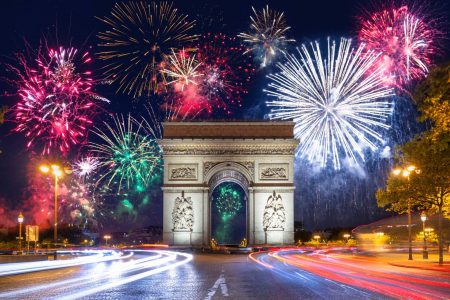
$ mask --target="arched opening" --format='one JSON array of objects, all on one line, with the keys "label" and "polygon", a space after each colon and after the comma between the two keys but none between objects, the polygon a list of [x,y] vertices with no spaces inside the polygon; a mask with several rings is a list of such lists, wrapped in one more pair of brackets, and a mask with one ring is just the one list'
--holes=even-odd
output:
[{"label": "arched opening", "polygon": [[239,244],[245,238],[247,238],[247,211],[248,189],[248,181],[241,173],[235,170],[223,170],[218,172],[211,178],[210,185],[210,211],[211,229],[210,227],[211,238],[214,238],[218,244],[235,245]]}]

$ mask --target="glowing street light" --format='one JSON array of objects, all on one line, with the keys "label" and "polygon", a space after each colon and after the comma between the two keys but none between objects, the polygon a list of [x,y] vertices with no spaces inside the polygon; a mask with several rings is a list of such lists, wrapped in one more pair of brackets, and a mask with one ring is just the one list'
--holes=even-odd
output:
[{"label": "glowing street light", "polygon": [[18,216],[19,230],[19,250],[21,253],[22,249],[22,224],[24,220],[24,217],[22,213],[20,212]]},{"label": "glowing street light", "polygon": [[317,246],[318,248],[319,242],[319,241],[321,237],[320,235],[315,235],[312,237],[316,240]]},{"label": "glowing street light", "polygon": [[[414,165],[410,165],[405,167],[401,168],[400,167],[396,168],[392,171],[393,175],[398,176],[402,175],[400,176],[407,178],[408,184],[409,186],[410,182],[410,176],[412,172],[414,172],[418,174],[421,172]],[[412,253],[412,243],[411,224],[411,202],[409,198],[408,200],[408,260],[413,260]]]},{"label": "glowing street light", "polygon": [[57,201],[58,193],[58,179],[62,177],[63,173],[62,169],[59,165],[53,164],[51,165],[42,165],[38,168],[42,173],[47,174],[54,176],[54,240],[55,248],[57,245],[57,231],[58,217],[57,219],[58,205]]},{"label": "glowing street light", "polygon": [[423,248],[423,259],[428,259],[428,255],[426,239],[425,223],[427,219],[427,217],[425,211],[423,211],[421,215],[421,219],[423,224],[423,243],[424,241]]},{"label": "glowing street light", "polygon": [[348,243],[349,239],[351,236],[350,234],[346,233],[342,235],[344,236],[343,237],[346,239],[346,243]]},{"label": "glowing street light", "polygon": [[111,235],[104,235],[105,243],[106,241],[106,246],[108,246],[108,240],[111,239]]}]

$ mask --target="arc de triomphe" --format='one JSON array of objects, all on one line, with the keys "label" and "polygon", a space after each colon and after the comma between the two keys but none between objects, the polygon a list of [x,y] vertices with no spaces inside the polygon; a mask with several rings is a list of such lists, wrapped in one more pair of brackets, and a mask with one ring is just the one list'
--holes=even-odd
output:
[{"label": "arc de triomphe", "polygon": [[250,245],[265,244],[292,244],[294,240],[294,172],[293,167],[294,153],[299,141],[293,138],[294,122],[271,122],[164,122],[164,135],[161,141],[164,159],[163,210],[163,242],[173,245],[209,245],[211,238],[215,238],[211,230],[213,221],[211,217],[213,191],[222,183],[230,182],[238,185],[246,193],[243,198],[245,218],[245,227],[244,234]]}]

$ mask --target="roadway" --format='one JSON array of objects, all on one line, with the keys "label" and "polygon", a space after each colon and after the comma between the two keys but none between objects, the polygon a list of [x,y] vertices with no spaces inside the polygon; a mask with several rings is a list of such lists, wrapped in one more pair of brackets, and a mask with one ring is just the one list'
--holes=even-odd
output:
[{"label": "roadway", "polygon": [[450,273],[416,270],[390,266],[373,259],[358,259],[348,254],[317,251],[310,252],[296,251],[280,251],[257,253],[250,256],[239,254],[233,255],[196,253],[192,257],[188,254],[164,251],[152,252],[141,252],[135,251],[132,256],[129,252],[121,253],[120,257],[109,254],[103,257],[104,261],[96,263],[87,263],[13,275],[7,274],[0,277],[0,299],[195,299],[382,299],[404,298],[419,299],[445,299],[450,297]]}]

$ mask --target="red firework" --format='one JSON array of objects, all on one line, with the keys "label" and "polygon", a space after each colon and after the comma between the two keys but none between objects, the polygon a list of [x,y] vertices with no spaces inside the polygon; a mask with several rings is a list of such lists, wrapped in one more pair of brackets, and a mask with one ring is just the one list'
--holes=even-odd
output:
[{"label": "red firework", "polygon": [[176,87],[173,89],[176,101],[172,108],[177,111],[172,116],[182,116],[183,118],[197,116],[200,112],[209,116],[212,112],[226,115],[230,115],[233,109],[241,107],[242,96],[248,93],[246,85],[250,80],[256,69],[252,64],[249,56],[244,54],[246,49],[238,43],[235,37],[229,37],[221,33],[215,34],[208,34],[202,36],[196,48],[195,57],[197,65],[195,78],[190,84],[184,84],[182,89]]},{"label": "red firework", "polygon": [[359,38],[360,42],[365,43],[367,48],[381,53],[378,62],[378,66],[384,70],[384,80],[387,84],[401,88],[406,85],[412,80],[424,77],[428,72],[429,67],[432,61],[432,56],[436,51],[434,43],[436,42],[438,31],[432,27],[433,22],[426,21],[424,15],[420,13],[416,8],[414,12],[409,10],[407,6],[402,6],[399,8],[391,7],[371,14],[366,18],[361,19],[361,28],[359,31]]},{"label": "red firework", "polygon": [[18,57],[20,68],[10,67],[18,76],[19,80],[14,81],[20,100],[13,110],[15,120],[17,124],[13,131],[25,133],[28,148],[40,146],[42,155],[49,155],[52,149],[57,149],[64,154],[74,145],[84,142],[89,128],[92,123],[91,119],[96,111],[96,100],[107,100],[100,97],[92,91],[93,81],[90,71],[84,70],[92,60],[87,52],[81,54],[74,48],[61,48],[57,50],[50,49],[44,54],[38,51],[37,58],[30,60],[23,56]]}]

